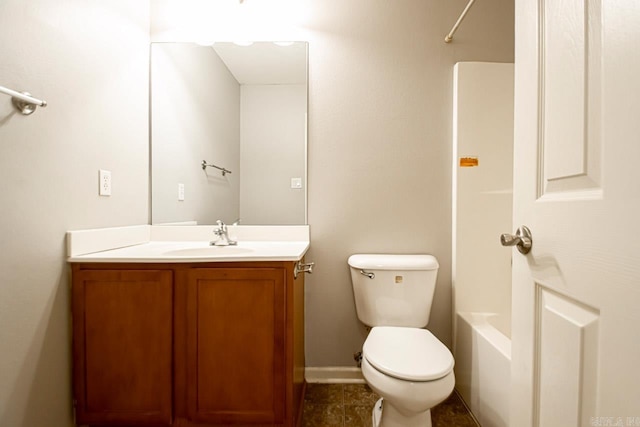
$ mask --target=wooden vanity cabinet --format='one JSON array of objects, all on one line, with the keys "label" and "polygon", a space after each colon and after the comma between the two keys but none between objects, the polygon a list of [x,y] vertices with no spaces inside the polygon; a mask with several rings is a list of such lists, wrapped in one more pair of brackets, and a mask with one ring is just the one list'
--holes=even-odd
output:
[{"label": "wooden vanity cabinet", "polygon": [[285,401],[278,396],[285,396],[285,273],[283,269],[198,268],[190,270],[187,288],[187,407],[190,420],[222,424],[233,422],[280,424],[284,423]]},{"label": "wooden vanity cabinet", "polygon": [[75,267],[73,271],[72,295],[74,400],[77,424],[102,425],[121,425],[126,423],[132,425],[170,425],[172,418],[173,281],[171,270],[86,270]]},{"label": "wooden vanity cabinet", "polygon": [[294,279],[294,262],[229,262],[225,263],[163,264],[73,264],[74,388],[77,423],[92,425],[131,425],[200,427],[218,425],[251,426],[296,426],[300,423],[304,388],[304,274]]}]

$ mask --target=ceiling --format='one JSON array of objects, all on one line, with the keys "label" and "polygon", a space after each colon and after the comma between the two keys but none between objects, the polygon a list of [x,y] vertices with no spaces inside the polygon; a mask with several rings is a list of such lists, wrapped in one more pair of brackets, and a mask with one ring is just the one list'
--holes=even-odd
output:
[{"label": "ceiling", "polygon": [[287,46],[282,46],[272,42],[255,42],[248,46],[241,46],[237,44],[224,42],[225,43],[215,43],[212,47],[235,77],[240,84],[307,84],[307,42],[296,42]]}]

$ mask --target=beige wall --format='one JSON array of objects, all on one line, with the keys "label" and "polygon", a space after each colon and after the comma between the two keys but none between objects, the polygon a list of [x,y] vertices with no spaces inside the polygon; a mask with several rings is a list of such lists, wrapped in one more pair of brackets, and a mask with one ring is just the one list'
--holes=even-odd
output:
[{"label": "beige wall", "polygon": [[451,200],[452,80],[454,63],[462,60],[513,61],[513,2],[501,0],[486,0],[475,4],[450,45],[444,44],[443,39],[467,2],[434,0],[367,1],[313,0],[310,28],[309,218],[312,246],[307,258],[316,262],[316,269],[307,281],[306,310],[307,366],[354,365],[352,353],[360,349],[366,333],[357,321],[346,260],[350,254],[365,252],[422,252],[434,254],[441,264],[429,328],[445,343],[451,344]]},{"label": "beige wall", "polygon": [[[2,0],[0,4],[0,85],[29,92],[48,101],[49,105],[27,117],[16,114],[8,97],[0,94],[0,255],[0,427],[71,427],[71,382],[69,285],[65,256],[65,231],[72,229],[139,224],[148,222],[148,3],[125,0],[81,0],[47,1]],[[98,171],[101,167],[112,172],[113,194],[110,198],[98,197]]]}]

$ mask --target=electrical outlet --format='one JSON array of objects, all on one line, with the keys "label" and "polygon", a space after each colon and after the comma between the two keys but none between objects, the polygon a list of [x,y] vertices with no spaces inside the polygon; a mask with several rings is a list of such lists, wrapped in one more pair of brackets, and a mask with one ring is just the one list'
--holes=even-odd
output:
[{"label": "electrical outlet", "polygon": [[112,188],[111,172],[106,170],[99,170],[99,196],[111,196]]},{"label": "electrical outlet", "polygon": [[178,201],[184,201],[185,197],[185,188],[184,184],[180,183],[178,185]]}]

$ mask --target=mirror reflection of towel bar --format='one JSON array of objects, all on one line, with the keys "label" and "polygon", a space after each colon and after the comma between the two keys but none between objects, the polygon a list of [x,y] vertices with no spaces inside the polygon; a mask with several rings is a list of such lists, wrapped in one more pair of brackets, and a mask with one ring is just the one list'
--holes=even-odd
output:
[{"label": "mirror reflection of towel bar", "polygon": [[208,167],[212,167],[217,169],[221,171],[222,172],[222,176],[225,176],[228,172],[229,174],[233,173],[229,170],[225,168],[217,166],[213,164],[209,164],[205,161],[207,160],[203,160],[201,165],[203,170],[205,170],[207,166]]}]

